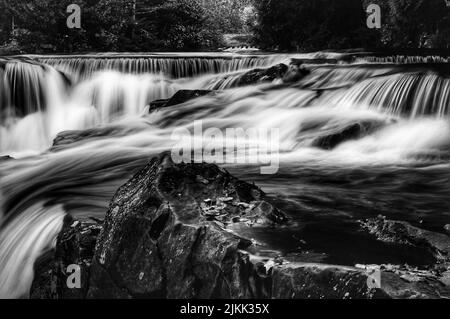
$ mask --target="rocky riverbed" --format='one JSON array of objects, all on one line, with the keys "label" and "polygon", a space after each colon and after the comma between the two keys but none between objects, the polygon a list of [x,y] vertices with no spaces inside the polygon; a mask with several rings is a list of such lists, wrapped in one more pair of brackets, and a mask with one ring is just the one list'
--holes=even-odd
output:
[{"label": "rocky riverbed", "polygon": [[[236,179],[223,169],[211,164],[174,164],[167,152],[153,159],[129,181],[119,189],[112,200],[104,221],[92,219],[76,220],[68,216],[58,237],[56,249],[42,256],[35,264],[35,277],[30,294],[31,298],[286,298],[337,298],[341,299],[368,298],[428,298],[449,297],[449,236],[419,230],[411,226],[382,219],[363,222],[362,226],[382,240],[397,242],[407,241],[409,245],[425,245],[437,255],[437,263],[425,271],[406,266],[378,265],[381,281],[379,286],[372,282],[374,265],[339,266],[317,263],[303,263],[288,256],[270,256],[260,249],[258,243],[235,230],[247,227],[261,227],[283,232],[293,221],[275,206],[258,187]],[[66,284],[68,276],[67,267],[74,264],[81,267],[81,289],[69,289]]]}]

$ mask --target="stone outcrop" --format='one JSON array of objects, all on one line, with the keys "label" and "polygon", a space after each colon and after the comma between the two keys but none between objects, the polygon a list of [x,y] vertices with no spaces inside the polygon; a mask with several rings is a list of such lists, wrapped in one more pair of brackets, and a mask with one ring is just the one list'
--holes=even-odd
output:
[{"label": "stone outcrop", "polygon": [[[235,87],[250,85],[267,82],[271,82],[278,79],[285,83],[292,83],[300,80],[311,72],[303,66],[294,64],[289,65],[283,64],[278,64],[268,68],[259,68],[251,70],[237,76],[233,74],[224,77],[223,80],[224,81],[232,77],[236,77],[232,86]],[[214,94],[217,90],[178,90],[171,98],[152,101],[149,105],[149,111],[150,113],[158,110],[164,108],[185,103],[193,99],[207,95]]]},{"label": "stone outcrop", "polygon": [[243,272],[250,271],[248,259],[239,251],[252,245],[250,241],[226,231],[226,224],[243,222],[248,220],[259,225],[274,225],[287,222],[286,216],[266,201],[264,193],[256,187],[238,180],[214,165],[202,164],[185,164],[175,165],[167,153],[153,160],[130,181],[118,190],[110,205],[110,210],[106,216],[104,227],[99,237],[92,268],[89,297],[98,298],[132,297],[137,298],[248,298],[255,297],[257,293],[251,286],[248,276],[242,276]]},{"label": "stone outcrop", "polygon": [[379,216],[376,218],[362,221],[362,227],[382,241],[408,245],[426,248],[428,250],[433,254],[438,261],[445,262],[450,262],[450,237],[444,234],[429,231],[415,227],[406,222],[389,220],[383,216]]},{"label": "stone outcrop", "polygon": [[184,103],[196,98],[210,94],[215,91],[209,90],[178,90],[172,97],[168,99],[164,99],[158,100],[151,102],[149,108],[149,112],[152,112],[162,108],[168,107]]},{"label": "stone outcrop", "polygon": [[[379,287],[371,284],[373,273],[364,267],[351,267],[299,262],[283,258],[266,258],[253,241],[233,230],[249,227],[264,227],[277,228],[281,231],[290,225],[290,219],[272,204],[258,187],[239,180],[215,165],[205,164],[174,164],[169,154],[165,153],[154,159],[118,190],[111,202],[103,223],[79,222],[67,219],[58,240],[56,252],[42,257],[36,265],[36,276],[31,293],[32,298],[229,298],[235,299],[262,298],[352,298],[436,298],[450,295],[444,276],[408,278],[400,270],[380,269],[381,283]],[[74,291],[66,288],[64,284],[68,275],[65,270],[68,264],[80,265],[82,276],[82,288]]]},{"label": "stone outcrop", "polygon": [[[36,261],[35,266],[35,277],[30,293],[30,297],[34,299],[85,299],[89,286],[90,268],[95,248],[96,241],[101,229],[101,222],[94,220],[81,221],[72,219],[70,216],[66,216],[62,230],[57,239],[57,245],[55,250],[47,253]],[[71,275],[67,271],[69,265],[78,265],[80,270],[81,285],[81,289],[70,289],[67,285],[67,278]]]},{"label": "stone outcrop", "polygon": [[325,135],[317,138],[313,141],[312,145],[323,149],[330,150],[335,148],[339,145],[347,141],[359,139],[372,133],[386,124],[382,121],[369,121],[365,122],[361,122],[350,124],[344,128],[333,130]]},{"label": "stone outcrop", "polygon": [[289,69],[288,65],[283,64],[279,64],[269,68],[263,69],[257,69],[251,70],[245,73],[240,77],[238,82],[238,86],[249,85],[264,82],[270,82],[276,79],[280,79],[285,76]]}]

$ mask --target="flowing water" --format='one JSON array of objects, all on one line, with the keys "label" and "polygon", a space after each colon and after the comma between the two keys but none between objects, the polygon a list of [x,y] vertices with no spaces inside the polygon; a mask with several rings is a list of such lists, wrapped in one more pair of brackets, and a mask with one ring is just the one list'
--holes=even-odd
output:
[{"label": "flowing water", "polygon": [[[426,251],[378,242],[359,228],[358,220],[384,215],[394,220],[404,220],[425,229],[445,233],[444,226],[450,223],[450,77],[440,67],[448,68],[448,58],[421,57],[360,57],[352,62],[306,64],[311,74],[295,83],[284,84],[279,81],[243,86],[237,85],[243,73],[256,67],[266,67],[279,63],[288,63],[291,58],[311,59],[324,57],[324,53],[297,55],[237,55],[225,54],[112,55],[80,56],[28,56],[28,62],[9,60],[0,64],[0,155],[11,155],[15,160],[0,160],[0,297],[16,298],[26,296],[33,277],[33,263],[42,253],[53,247],[65,213],[81,218],[103,217],[114,192],[154,155],[172,148],[177,142],[171,138],[174,131],[181,128],[193,130],[195,121],[202,121],[203,129],[214,128],[278,128],[280,136],[280,169],[276,175],[261,175],[257,165],[229,164],[223,165],[237,177],[258,184],[295,222],[295,226],[283,229],[255,229],[247,234],[261,243],[263,248],[304,260],[349,265],[360,263],[408,263],[421,267],[434,261]],[[180,89],[214,89],[216,93],[150,113],[148,106],[153,100],[169,98]],[[52,148],[53,140],[59,132],[83,129],[83,139],[70,143],[62,143]],[[356,134],[340,139],[341,133],[352,131],[360,127]],[[335,59],[339,54],[327,54],[324,58]]]}]

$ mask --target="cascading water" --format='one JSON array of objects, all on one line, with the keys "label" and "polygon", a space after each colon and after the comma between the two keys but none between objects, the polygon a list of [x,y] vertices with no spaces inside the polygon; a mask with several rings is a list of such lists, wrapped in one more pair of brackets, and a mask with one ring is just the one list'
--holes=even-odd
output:
[{"label": "cascading water", "polygon": [[18,61],[4,61],[0,60],[0,86],[1,90],[0,101],[0,112],[5,113],[9,112],[20,116],[26,114],[37,111],[42,110],[45,103],[44,99],[43,90],[45,71],[45,67],[34,63],[22,63]]},{"label": "cascading water", "polygon": [[[292,229],[278,235],[274,244],[284,253],[296,253],[299,245],[312,252],[308,258],[350,265],[357,263],[407,262],[421,266],[426,258],[416,258],[411,250],[389,255],[384,247],[373,243],[355,230],[355,220],[381,214],[412,222],[434,231],[442,231],[443,220],[449,221],[450,159],[450,77],[422,66],[409,69],[392,64],[376,65],[367,62],[305,65],[312,73],[295,83],[283,84],[280,80],[237,87],[236,80],[250,69],[289,61],[290,56],[237,57],[233,56],[187,56],[127,57],[104,56],[92,57],[33,57],[48,66],[23,62],[8,62],[0,72],[0,100],[2,104],[0,127],[0,155],[11,155],[17,159],[0,161],[0,297],[21,297],[27,295],[33,275],[32,264],[40,254],[51,247],[65,214],[72,214],[78,217],[102,217],[114,192],[154,155],[171,148],[177,142],[170,138],[176,129],[186,128],[193,132],[194,121],[202,121],[203,128],[278,128],[280,132],[280,172],[270,176],[259,175],[257,167],[246,165],[225,165],[238,177],[257,182],[267,193],[284,199],[279,205],[303,226],[301,233]],[[169,98],[180,89],[221,89],[216,93],[149,113],[148,106],[154,100]],[[72,143],[62,143],[48,152],[57,133],[69,130],[82,130],[83,138]],[[19,90],[26,99],[25,107],[16,105]],[[325,53],[299,56],[312,59]],[[302,236],[300,243],[291,239]]]},{"label": "cascading water", "polygon": [[36,57],[36,59],[41,62],[52,66],[63,71],[75,75],[77,79],[85,79],[100,71],[108,70],[134,74],[145,74],[147,73],[156,74],[160,73],[175,78],[190,77],[210,73],[223,73],[246,69],[271,65],[277,62],[286,59],[285,55],[275,55],[244,56],[228,54],[219,54],[221,55],[210,54],[200,55],[196,54],[192,55],[164,54],[164,56],[153,55],[117,56],[98,56],[88,57],[84,56],[80,57],[74,56]]}]

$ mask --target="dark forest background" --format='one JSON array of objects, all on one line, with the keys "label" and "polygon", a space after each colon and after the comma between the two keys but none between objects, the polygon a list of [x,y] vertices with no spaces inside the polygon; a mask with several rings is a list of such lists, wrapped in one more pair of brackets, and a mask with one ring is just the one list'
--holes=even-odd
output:
[{"label": "dark forest background", "polygon": [[[216,50],[230,45],[227,36],[232,35],[243,38],[242,43],[254,45],[266,50],[295,51],[309,51],[331,49],[370,48],[450,48],[450,9],[444,0],[28,0],[0,0],[0,54],[107,51],[183,51]],[[366,24],[366,7],[372,3],[379,4],[382,9],[382,29],[369,29]],[[65,9],[72,3],[78,4],[82,10],[81,29],[69,29],[66,25],[68,14]]]}]

